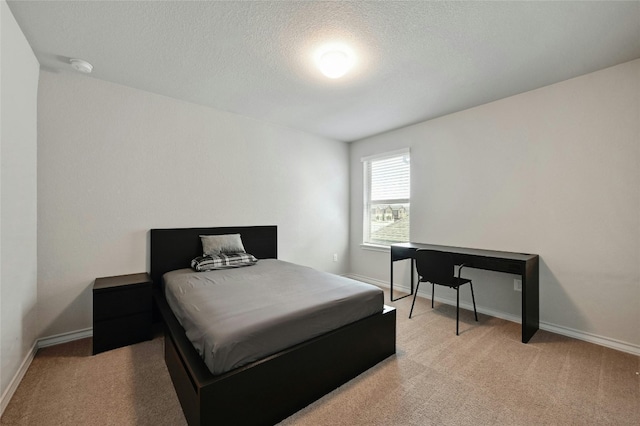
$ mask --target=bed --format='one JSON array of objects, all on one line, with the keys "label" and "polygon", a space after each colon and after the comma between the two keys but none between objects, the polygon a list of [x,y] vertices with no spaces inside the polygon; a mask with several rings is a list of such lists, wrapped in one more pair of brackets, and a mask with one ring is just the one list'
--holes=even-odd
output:
[{"label": "bed", "polygon": [[287,417],[395,353],[396,310],[386,306],[379,312],[223,373],[214,376],[187,337],[185,331],[167,303],[163,289],[163,274],[188,267],[192,259],[202,254],[200,235],[240,234],[246,251],[259,259],[277,259],[277,228],[273,226],[167,229],[151,229],[150,234],[150,273],[154,283],[157,312],[165,326],[165,361],[186,418],[190,425],[231,424],[255,425],[273,424]]}]

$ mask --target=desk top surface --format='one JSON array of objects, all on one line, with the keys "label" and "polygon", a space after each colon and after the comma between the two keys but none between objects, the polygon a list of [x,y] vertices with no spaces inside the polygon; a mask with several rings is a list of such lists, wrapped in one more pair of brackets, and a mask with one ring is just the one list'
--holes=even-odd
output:
[{"label": "desk top surface", "polygon": [[414,250],[421,249],[428,249],[460,254],[488,257],[502,259],[521,261],[526,261],[534,259],[538,257],[538,254],[521,253],[502,251],[489,250],[470,248],[448,246],[411,242],[406,243],[399,243],[390,245],[392,251],[395,248]]}]

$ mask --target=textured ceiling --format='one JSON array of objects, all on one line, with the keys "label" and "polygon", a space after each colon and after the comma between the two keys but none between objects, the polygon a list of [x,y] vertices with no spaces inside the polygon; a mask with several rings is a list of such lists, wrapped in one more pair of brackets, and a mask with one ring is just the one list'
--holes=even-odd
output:
[{"label": "textured ceiling", "polygon": [[[119,2],[78,1],[8,1],[10,7],[44,70],[73,73],[68,64],[69,58],[83,58],[94,65],[92,77],[252,117],[339,140],[351,141],[520,93],[640,57],[640,2],[307,2],[246,2],[129,1]],[[357,55],[356,67],[341,80],[326,79],[313,65],[313,50],[324,42],[343,41],[351,45]]]}]

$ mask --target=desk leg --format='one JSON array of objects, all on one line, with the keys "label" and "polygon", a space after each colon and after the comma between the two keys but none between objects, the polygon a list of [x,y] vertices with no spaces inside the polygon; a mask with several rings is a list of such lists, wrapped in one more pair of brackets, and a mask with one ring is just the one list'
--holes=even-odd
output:
[{"label": "desk leg", "polygon": [[393,269],[394,262],[393,260],[393,256],[390,256],[390,300],[393,301],[394,301],[393,292],[393,281],[394,283],[393,274],[394,274]]},{"label": "desk leg", "polygon": [[413,256],[411,259],[411,272],[410,270],[411,276],[411,282],[410,280],[411,286],[411,291],[410,295],[412,295],[414,292],[414,279],[416,268],[415,262],[415,258]]},{"label": "desk leg", "polygon": [[[411,292],[408,294],[394,299],[393,290],[393,267],[394,263],[393,256],[391,256],[390,267],[390,301],[396,301],[413,295],[414,291],[414,272],[415,266],[414,264],[415,260],[411,257]],[[403,259],[397,259],[400,260],[405,260]]]},{"label": "desk leg", "polygon": [[539,264],[537,256],[536,258],[527,262],[525,266],[525,270],[522,277],[523,281],[522,296],[522,342],[527,343],[539,328]]}]

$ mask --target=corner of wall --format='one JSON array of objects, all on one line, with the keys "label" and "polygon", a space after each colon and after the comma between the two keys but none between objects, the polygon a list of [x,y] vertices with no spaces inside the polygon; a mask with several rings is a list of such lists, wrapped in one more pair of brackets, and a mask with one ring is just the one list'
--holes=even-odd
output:
[{"label": "corner of wall", "polygon": [[3,412],[34,357],[38,334],[37,271],[37,99],[39,64],[30,45],[23,34],[6,2],[2,0],[0,4],[0,47],[2,54],[0,65],[0,123],[0,214],[1,218],[0,225],[0,380],[0,407]]}]

